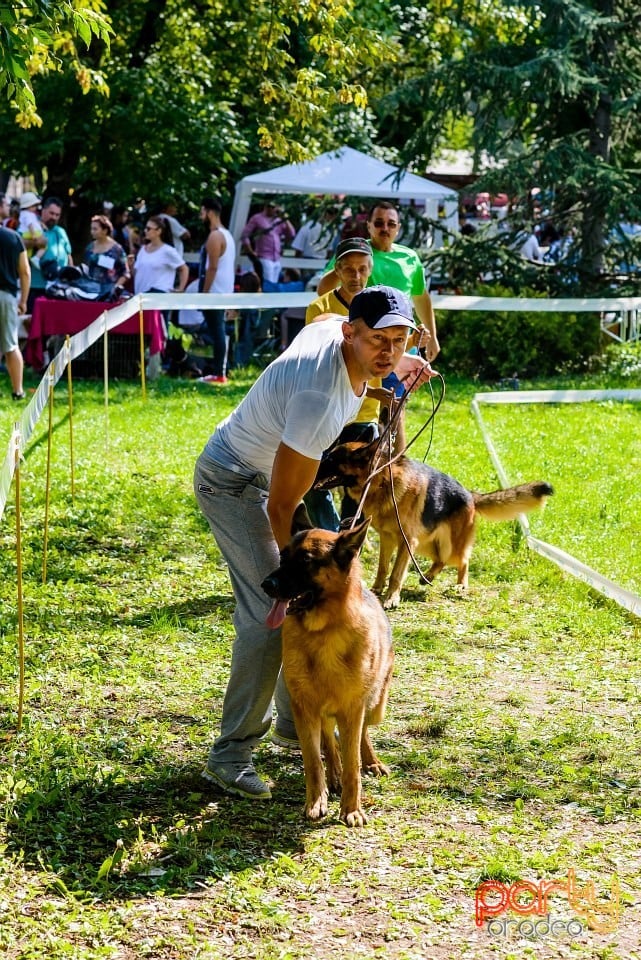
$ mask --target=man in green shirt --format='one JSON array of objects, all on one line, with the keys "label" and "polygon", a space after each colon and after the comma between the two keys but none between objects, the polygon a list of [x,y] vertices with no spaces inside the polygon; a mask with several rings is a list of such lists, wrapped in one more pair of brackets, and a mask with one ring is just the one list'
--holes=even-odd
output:
[{"label": "man in green shirt", "polygon": [[[425,346],[425,356],[430,362],[438,355],[440,348],[437,335],[434,313],[429,295],[426,288],[423,266],[417,254],[408,247],[394,242],[400,228],[399,213],[394,204],[388,201],[377,201],[369,211],[367,223],[374,266],[367,285],[383,285],[395,287],[411,298],[420,323],[429,332],[429,338]],[[334,269],[334,260],[328,263],[328,272],[322,277],[318,287],[319,297],[335,289],[338,279]]]}]

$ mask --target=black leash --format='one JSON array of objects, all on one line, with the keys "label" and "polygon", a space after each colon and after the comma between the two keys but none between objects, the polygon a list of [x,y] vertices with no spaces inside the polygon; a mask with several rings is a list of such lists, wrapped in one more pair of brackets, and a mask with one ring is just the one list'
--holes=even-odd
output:
[{"label": "black leash", "polygon": [[[443,401],[445,394],[445,381],[440,373],[436,373],[436,377],[441,383],[441,394],[436,402],[431,379],[429,384],[432,401],[432,412],[426,421],[402,450],[395,455],[392,455],[393,433],[412,388],[420,375],[420,371],[410,387],[405,389],[392,414],[393,396],[391,401],[389,420],[379,439],[379,443],[373,455],[367,479],[355,514],[348,529],[353,529],[361,512],[373,479],[376,475],[386,469],[388,470],[391,496],[399,529],[413,565],[421,581],[427,585],[431,583],[422,571],[414,554],[402,524],[394,489],[392,466],[418,439],[429,425],[431,428],[430,439],[422,461],[425,462],[433,441],[435,417]],[[387,450],[386,462],[380,463],[385,446]]]}]

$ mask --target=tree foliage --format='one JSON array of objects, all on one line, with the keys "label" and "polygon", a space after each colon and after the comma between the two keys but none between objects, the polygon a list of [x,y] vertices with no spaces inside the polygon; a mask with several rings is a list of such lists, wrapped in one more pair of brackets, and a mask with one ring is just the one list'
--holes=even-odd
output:
[{"label": "tree foliage", "polygon": [[[401,4],[396,8],[400,23],[413,19],[414,29],[406,35],[405,54],[387,92],[377,107],[385,135],[403,144],[402,157],[406,164],[428,162],[441,144],[446,119],[465,116],[470,124],[472,149],[477,157],[484,151],[501,162],[500,167],[484,175],[478,186],[523,198],[537,185],[555,217],[578,227],[579,277],[585,283],[602,273],[610,231],[623,213],[632,217],[640,213],[639,170],[641,132],[637,119],[641,91],[641,9],[635,0],[432,0],[422,18],[412,5]],[[448,35],[443,29],[443,14],[447,11],[453,26]]]},{"label": "tree foliage", "polygon": [[59,3],[48,0],[20,0],[10,5],[0,5],[0,91],[4,90],[17,124],[24,128],[41,126],[42,120],[37,108],[34,92],[34,79],[63,69],[75,76],[75,82],[84,93],[93,87],[106,92],[103,75],[90,69],[82,61],[82,49],[88,49],[94,38],[100,38],[103,43],[108,44],[111,31],[103,12],[102,0],[63,0]]},{"label": "tree foliage", "polygon": [[9,111],[0,112],[0,138],[6,146],[5,156],[16,171],[38,172],[49,191],[65,195],[71,187],[93,197],[128,198],[135,195],[191,197],[211,188],[227,195],[238,176],[262,167],[268,161],[303,159],[335,143],[331,117],[349,114],[351,127],[358,130],[358,116],[365,116],[368,79],[395,53],[370,29],[353,21],[351,0],[262,0],[248,5],[235,0],[197,0],[189,5],[179,0],[104,0],[114,36],[110,46],[95,38],[82,60],[87,72],[107,79],[109,95],[96,88],[86,91],[77,86],[73,62],[61,51],[59,71],[34,78],[33,86],[42,120],[38,136],[16,129]]}]

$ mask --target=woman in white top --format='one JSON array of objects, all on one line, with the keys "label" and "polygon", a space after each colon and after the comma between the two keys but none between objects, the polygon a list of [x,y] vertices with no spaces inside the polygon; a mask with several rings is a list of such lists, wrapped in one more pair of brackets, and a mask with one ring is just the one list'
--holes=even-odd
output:
[{"label": "woman in white top", "polygon": [[144,227],[144,241],[135,260],[134,269],[134,292],[183,292],[187,284],[189,273],[187,265],[172,245],[170,228],[166,220],[159,216],[149,216]]}]

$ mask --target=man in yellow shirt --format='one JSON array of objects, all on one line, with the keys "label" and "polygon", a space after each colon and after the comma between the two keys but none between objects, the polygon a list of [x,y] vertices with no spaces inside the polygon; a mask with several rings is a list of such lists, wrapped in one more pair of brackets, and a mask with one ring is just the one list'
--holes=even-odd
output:
[{"label": "man in yellow shirt", "polygon": [[[311,302],[307,308],[305,320],[306,325],[318,321],[334,321],[341,320],[349,315],[349,307],[353,298],[366,287],[373,267],[372,249],[366,240],[357,237],[342,241],[337,247],[334,268],[338,286]],[[378,435],[379,404],[377,400],[366,397],[354,421],[346,426],[337,442],[347,442],[363,438],[369,440]],[[316,526],[332,530],[338,530],[339,521],[330,491],[312,491],[303,497],[311,519]],[[350,498],[344,497],[340,519],[353,516],[356,506]],[[373,379],[368,382],[370,387],[381,387],[381,379]]]},{"label": "man in yellow shirt", "polygon": [[[396,288],[411,298],[421,326],[425,328],[429,336],[423,345],[426,359],[433,361],[440,351],[433,308],[426,286],[423,266],[418,256],[411,248],[395,242],[400,229],[399,213],[393,202],[378,200],[370,208],[367,225],[370,238],[367,242],[370,247],[373,263],[368,285],[386,285]],[[335,263],[332,259],[318,285],[319,294],[326,294],[336,282]]]},{"label": "man in yellow shirt", "polygon": [[[305,324],[321,319],[328,319],[328,314],[337,319],[348,316],[351,302],[355,295],[366,287],[373,265],[371,248],[367,241],[358,237],[342,241],[337,248],[335,258],[335,272],[339,285],[324,295],[317,298],[308,305],[305,318]],[[354,423],[378,424],[379,406],[378,401],[366,397]],[[381,387],[381,380],[370,380],[370,387]]]}]

